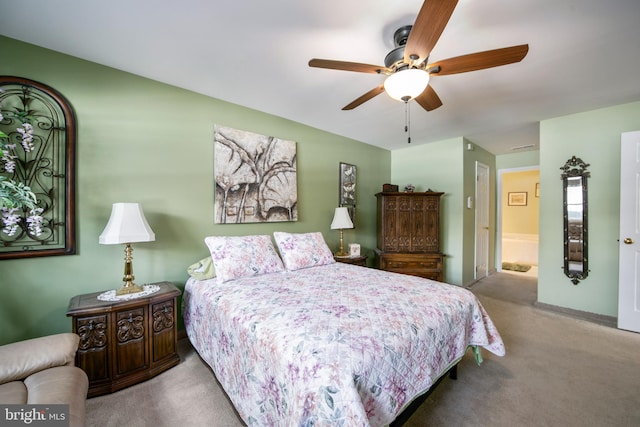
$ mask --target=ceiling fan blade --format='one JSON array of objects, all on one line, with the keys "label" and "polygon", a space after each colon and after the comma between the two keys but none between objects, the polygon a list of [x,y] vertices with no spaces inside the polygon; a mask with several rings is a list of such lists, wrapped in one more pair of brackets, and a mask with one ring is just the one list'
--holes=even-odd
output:
[{"label": "ceiling fan blade", "polygon": [[427,111],[431,111],[441,106],[442,106],[442,102],[432,87],[429,84],[426,89],[419,96],[415,98],[415,101]]},{"label": "ceiling fan blade", "polygon": [[[404,53],[404,62],[410,64],[412,60],[419,64],[426,60],[436,44],[448,22],[457,4],[458,0],[425,0],[413,25],[406,43]],[[412,59],[413,55],[418,58]]]},{"label": "ceiling fan blade", "polygon": [[474,53],[447,59],[426,65],[428,70],[439,67],[439,71],[435,70],[431,72],[431,75],[444,75],[462,73],[495,67],[509,64],[519,62],[526,56],[529,48],[528,44]]},{"label": "ceiling fan blade", "polygon": [[346,106],[341,109],[344,110],[351,110],[355,108],[383,92],[384,92],[384,86],[380,85],[364,94]]},{"label": "ceiling fan blade", "polygon": [[383,66],[360,63],[341,61],[321,59],[314,59],[316,58],[310,60],[308,66],[313,67],[331,69],[348,71],[379,74],[391,74],[393,71]]}]

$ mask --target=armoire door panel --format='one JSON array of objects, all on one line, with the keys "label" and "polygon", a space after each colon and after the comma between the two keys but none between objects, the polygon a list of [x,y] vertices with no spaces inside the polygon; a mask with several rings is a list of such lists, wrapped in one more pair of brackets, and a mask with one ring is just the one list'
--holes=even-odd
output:
[{"label": "armoire door panel", "polygon": [[[428,191],[408,193],[398,192],[384,192],[376,194],[377,203],[377,256],[379,268],[410,274],[423,275],[428,273],[429,277],[442,279],[442,258],[440,252],[439,230],[440,198],[445,193]],[[424,259],[417,259],[421,267],[405,258],[400,259],[385,257],[384,254],[432,254],[440,256],[434,259],[439,266],[426,269]]]}]

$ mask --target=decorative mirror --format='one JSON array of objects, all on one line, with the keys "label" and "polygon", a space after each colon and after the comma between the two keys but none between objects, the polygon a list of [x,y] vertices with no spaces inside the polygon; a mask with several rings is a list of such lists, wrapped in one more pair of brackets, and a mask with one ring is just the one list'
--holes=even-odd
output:
[{"label": "decorative mirror", "polygon": [[588,251],[587,178],[591,175],[586,169],[590,165],[573,155],[560,169],[562,170],[561,178],[563,182],[563,217],[564,239],[564,273],[576,285],[588,276]]}]

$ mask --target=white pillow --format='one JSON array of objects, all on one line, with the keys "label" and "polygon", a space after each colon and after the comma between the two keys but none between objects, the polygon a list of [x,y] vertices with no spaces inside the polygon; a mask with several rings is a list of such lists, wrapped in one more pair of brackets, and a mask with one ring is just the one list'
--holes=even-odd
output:
[{"label": "white pillow", "polygon": [[210,251],[216,274],[218,283],[221,283],[245,277],[249,277],[283,271],[284,267],[273,245],[269,235],[256,235],[252,236],[212,236],[205,238],[205,242]]},{"label": "white pillow", "polygon": [[286,269],[292,271],[304,268],[335,263],[333,255],[320,232],[303,233],[293,234],[295,233],[274,232],[274,238]]}]

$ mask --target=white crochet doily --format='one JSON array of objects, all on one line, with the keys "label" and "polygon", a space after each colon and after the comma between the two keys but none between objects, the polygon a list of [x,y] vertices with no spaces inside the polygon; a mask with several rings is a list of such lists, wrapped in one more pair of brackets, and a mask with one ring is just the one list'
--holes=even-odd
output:
[{"label": "white crochet doily", "polygon": [[150,295],[158,291],[161,288],[157,285],[143,285],[143,291],[136,293],[127,294],[121,295],[116,295],[116,290],[112,290],[104,292],[97,297],[98,300],[105,301],[121,301],[134,299]]}]

